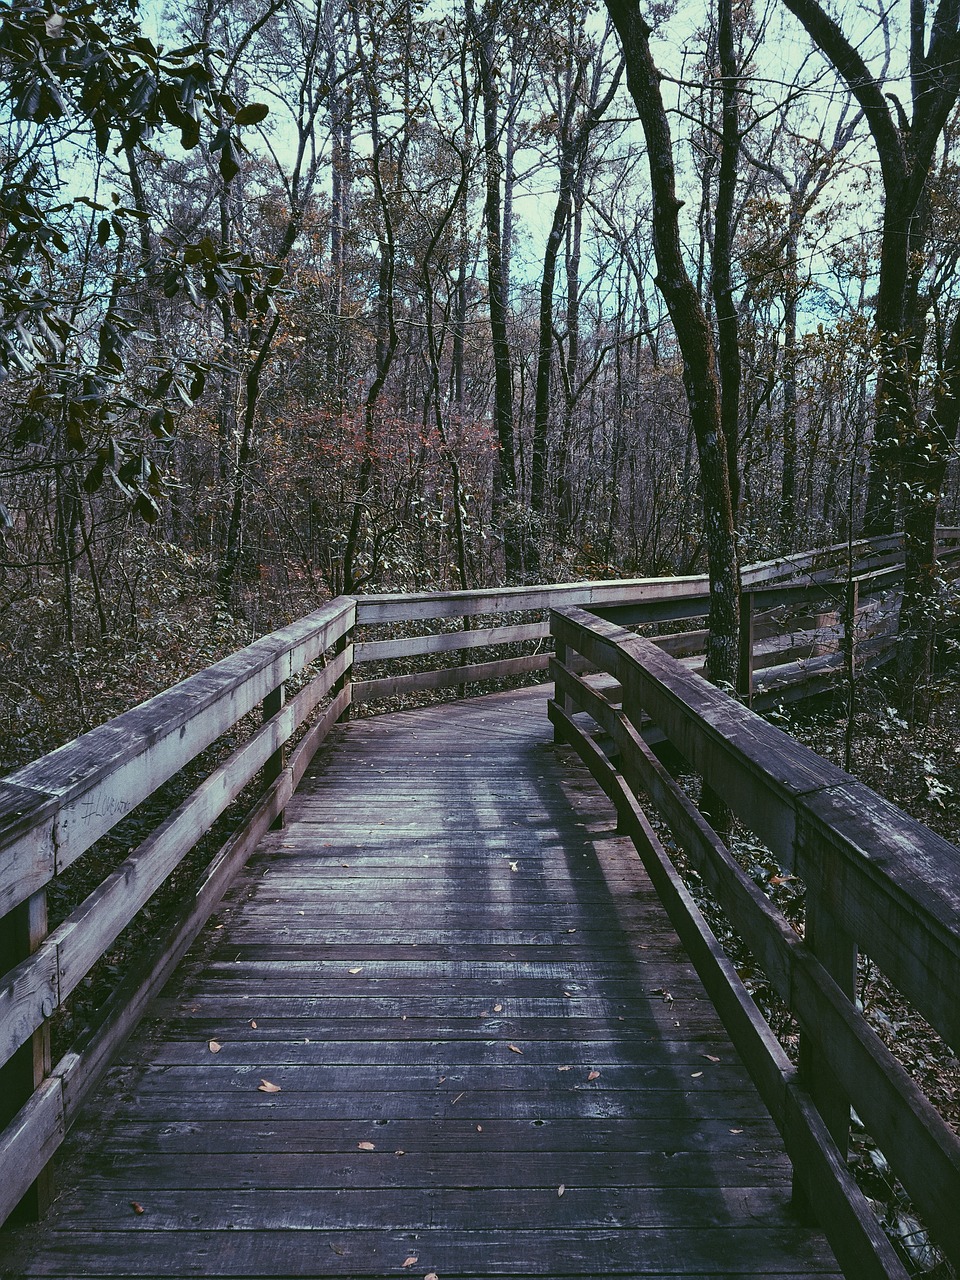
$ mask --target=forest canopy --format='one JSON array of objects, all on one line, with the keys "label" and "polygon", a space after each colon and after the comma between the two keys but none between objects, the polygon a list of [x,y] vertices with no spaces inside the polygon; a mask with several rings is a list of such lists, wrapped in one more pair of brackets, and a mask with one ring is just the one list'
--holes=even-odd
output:
[{"label": "forest canopy", "polygon": [[271,625],[329,594],[709,570],[718,600],[714,676],[729,672],[739,562],[905,527],[907,567],[899,674],[909,690],[928,667],[939,584],[931,544],[935,521],[957,522],[955,444],[960,398],[958,123],[960,2],[826,5],[813,0],[714,0],[705,8],[664,2],[552,0],[243,0],[227,5],[195,0],[165,11],[95,1],[79,4],[6,3],[0,9],[4,131],[0,257],[0,568],[4,649],[64,641],[77,653],[104,636],[135,631],[188,580],[231,616]]}]

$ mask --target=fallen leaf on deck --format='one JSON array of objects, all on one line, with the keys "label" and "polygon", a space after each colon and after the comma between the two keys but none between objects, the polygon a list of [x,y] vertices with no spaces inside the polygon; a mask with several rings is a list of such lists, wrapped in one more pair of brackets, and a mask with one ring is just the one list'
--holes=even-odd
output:
[{"label": "fallen leaf on deck", "polygon": [[215,1040],[210,1040],[207,1045],[209,1052],[216,1054],[221,1051],[222,1045]]},{"label": "fallen leaf on deck", "polygon": [[743,1129],[730,1129],[729,1131],[731,1134],[738,1135],[743,1133]]},{"label": "fallen leaf on deck", "polygon": [[402,1149],[397,1149],[394,1153],[395,1156],[403,1156],[407,1153]]},{"label": "fallen leaf on deck", "polygon": [[416,1264],[418,1260],[418,1256],[408,1256],[405,1260],[402,1265],[404,1268],[408,1268]]},{"label": "fallen leaf on deck", "polygon": [[252,1029],[257,1029],[257,1023],[255,1020],[251,1020],[250,1024],[249,1024]]},{"label": "fallen leaf on deck", "polygon": [[434,1271],[425,1275],[424,1280],[438,1280],[438,1276]]},{"label": "fallen leaf on deck", "polygon": [[275,1084],[262,1078],[260,1083],[257,1087],[259,1091],[267,1093],[277,1093],[281,1091],[281,1088]]},{"label": "fallen leaf on deck", "polygon": [[371,1142],[365,1141],[358,1143],[358,1149],[363,1150],[372,1151],[376,1149],[374,1144]]},{"label": "fallen leaf on deck", "polygon": [[698,1078],[702,1077],[703,1073],[702,1071],[692,1073],[691,1078]]},{"label": "fallen leaf on deck", "polygon": [[718,1063],[722,1060],[717,1056],[705,1053],[700,1055],[707,1060],[713,1063]]},{"label": "fallen leaf on deck", "polygon": [[130,1206],[135,1214],[142,1215],[145,1211],[143,1206],[138,1202],[134,1201],[130,1201]]},{"label": "fallen leaf on deck", "polygon": [[351,968],[348,972],[352,975],[359,974],[362,970],[362,966],[358,966],[360,967]]},{"label": "fallen leaf on deck", "polygon": [[493,1006],[494,1012],[501,1012],[503,1008],[502,1004],[497,1004]]},{"label": "fallen leaf on deck", "polygon": [[568,934],[572,934],[576,932],[576,928],[569,928],[567,931]]},{"label": "fallen leaf on deck", "polygon": [[506,1047],[511,1051],[517,1054],[523,1054],[523,1051],[517,1046],[513,1044],[510,1044]]},{"label": "fallen leaf on deck", "polygon": [[565,1184],[561,1183],[558,1188],[558,1197],[562,1197],[565,1191]]},{"label": "fallen leaf on deck", "polygon": [[479,1134],[483,1131],[481,1125],[476,1125],[476,1130]]},{"label": "fallen leaf on deck", "polygon": [[511,861],[509,864],[511,872],[518,872],[519,866],[518,862]]},{"label": "fallen leaf on deck", "polygon": [[562,1065],[557,1068],[558,1072],[566,1072],[572,1070],[572,1067],[569,1065]]},{"label": "fallen leaf on deck", "polygon": [[600,1077],[600,1071],[596,1070],[591,1070],[587,1076],[587,1080],[592,1081]]}]

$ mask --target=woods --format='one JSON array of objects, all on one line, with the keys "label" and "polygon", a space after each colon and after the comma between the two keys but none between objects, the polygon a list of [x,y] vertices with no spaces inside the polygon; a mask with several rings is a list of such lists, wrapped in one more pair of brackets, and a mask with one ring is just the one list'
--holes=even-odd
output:
[{"label": "woods", "polygon": [[624,0],[380,4],[380,0],[248,0],[227,7],[193,0],[172,16],[114,6],[7,4],[2,11],[3,110],[0,481],[0,646],[6,722],[30,729],[56,685],[85,728],[85,701],[120,668],[146,665],[143,681],[209,660],[218,638],[263,631],[343,591],[426,589],[709,570],[713,586],[711,673],[730,682],[736,659],[738,563],[892,527],[906,528],[908,567],[898,676],[903,707],[922,718],[942,590],[931,548],[934,522],[957,520],[956,430],[960,411],[957,179],[960,7],[954,0],[842,12],[805,0],[764,8],[745,0],[719,0],[700,14]]}]

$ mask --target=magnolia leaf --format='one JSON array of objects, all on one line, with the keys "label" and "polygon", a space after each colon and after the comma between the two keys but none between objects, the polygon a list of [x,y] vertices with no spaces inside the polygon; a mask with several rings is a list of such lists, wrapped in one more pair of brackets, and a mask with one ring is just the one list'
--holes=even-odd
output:
[{"label": "magnolia leaf", "polygon": [[269,108],[266,104],[258,103],[252,103],[244,106],[237,112],[234,118],[235,124],[240,126],[258,124],[269,114]]},{"label": "magnolia leaf", "polygon": [[374,1143],[367,1141],[358,1142],[358,1150],[372,1151],[376,1149]]},{"label": "magnolia leaf", "polygon": [[142,1215],[145,1211],[143,1205],[135,1201],[130,1201],[129,1204],[135,1214]]},{"label": "magnolia leaf", "polygon": [[565,1184],[561,1183],[559,1186],[557,1191],[558,1197],[562,1197],[566,1191]]},{"label": "magnolia leaf", "polygon": [[506,1047],[512,1052],[523,1055],[523,1050],[514,1044],[510,1044]]},{"label": "magnolia leaf", "polygon": [[362,966],[351,968],[348,972],[352,975],[356,975],[362,971]]},{"label": "magnolia leaf", "polygon": [[587,1081],[592,1081],[600,1078],[601,1072],[597,1070],[591,1070],[587,1076]]},{"label": "magnolia leaf", "polygon": [[416,1264],[418,1260],[418,1257],[414,1255],[411,1255],[406,1258],[402,1264],[403,1268],[408,1268]]},{"label": "magnolia leaf", "polygon": [[222,1044],[215,1040],[210,1040],[207,1047],[210,1053],[215,1054],[220,1052],[222,1048]]},{"label": "magnolia leaf", "polygon": [[275,1084],[262,1078],[257,1090],[266,1093],[277,1093],[281,1091],[280,1087]]}]

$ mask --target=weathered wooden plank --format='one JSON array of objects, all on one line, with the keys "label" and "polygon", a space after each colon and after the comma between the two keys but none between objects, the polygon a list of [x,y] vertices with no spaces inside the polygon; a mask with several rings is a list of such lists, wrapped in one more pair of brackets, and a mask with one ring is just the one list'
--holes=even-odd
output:
[{"label": "weathered wooden plank", "polygon": [[499,614],[567,607],[572,605],[587,606],[669,599],[681,600],[691,597],[703,597],[708,590],[705,575],[686,578],[583,582],[525,587],[509,587],[490,590],[396,595],[365,595],[357,598],[357,622],[361,625],[384,622]]},{"label": "weathered wooden plank", "polygon": [[[460,1230],[365,1232],[300,1230],[213,1233],[186,1229],[177,1232],[177,1253],[193,1263],[193,1272],[215,1277],[255,1276],[274,1277],[361,1276],[401,1274],[405,1257],[416,1256],[419,1265],[442,1275],[577,1277],[627,1275],[783,1275],[786,1258],[792,1259],[802,1275],[836,1274],[836,1264],[811,1231],[800,1227],[757,1224],[732,1228],[570,1229],[548,1220],[535,1229],[509,1230],[492,1225],[474,1232]],[[151,1230],[145,1213],[135,1224],[135,1245],[123,1232],[71,1231],[41,1258],[29,1261],[23,1277],[111,1274],[158,1277],[171,1275],[171,1232]]]},{"label": "weathered wooden plank", "polygon": [[537,654],[390,677],[353,681],[353,701],[357,704],[421,690],[433,690],[482,681],[508,678],[545,669],[549,661],[549,654]]},{"label": "weathered wooden plank", "polygon": [[[654,1150],[618,1152],[616,1158],[597,1159],[598,1150],[537,1151],[536,1169],[532,1171],[530,1151],[495,1151],[486,1143],[482,1151],[437,1152],[420,1144],[397,1156],[394,1151],[354,1152],[260,1152],[256,1162],[225,1161],[220,1154],[174,1153],[163,1160],[155,1152],[146,1161],[134,1150],[121,1166],[134,1198],[153,1207],[152,1194],[155,1190],[208,1189],[304,1190],[308,1191],[349,1189],[370,1201],[369,1190],[402,1188],[432,1190],[461,1187],[524,1191],[533,1178],[556,1194],[558,1183],[577,1189],[628,1188],[634,1193],[647,1189],[716,1187],[780,1187],[780,1202],[790,1169],[786,1158],[745,1148],[739,1138],[719,1129],[713,1136],[710,1162],[704,1160],[702,1150]],[[87,1182],[93,1189],[115,1190],[116,1173],[92,1174]],[[111,1152],[118,1157],[117,1144],[111,1144]]]},{"label": "weathered wooden plank", "polygon": [[[175,1123],[165,1120],[114,1120],[104,1139],[104,1149],[112,1158],[142,1155],[155,1165],[155,1156],[208,1154],[235,1158],[218,1162],[222,1165],[255,1170],[270,1154],[309,1156],[326,1153],[348,1163],[359,1154],[376,1159],[396,1159],[395,1150],[403,1150],[421,1168],[429,1168],[428,1159],[489,1162],[518,1152],[529,1177],[537,1161],[548,1152],[583,1158],[596,1168],[615,1169],[635,1152],[648,1152],[669,1161],[691,1156],[709,1176],[711,1158],[729,1153],[741,1165],[766,1159],[772,1168],[785,1172],[784,1155],[775,1149],[777,1134],[769,1117],[747,1110],[733,1121],[728,1117],[691,1117],[642,1114],[623,1117],[567,1117],[560,1122],[536,1116],[485,1120],[480,1135],[469,1119],[393,1119],[372,1125],[362,1120],[347,1125],[341,1120],[317,1120],[306,1129],[298,1120],[260,1117],[256,1122],[193,1120]],[[375,1151],[359,1152],[358,1142],[372,1139]],[[255,1162],[236,1159],[244,1156],[256,1157]]]},{"label": "weathered wooden plank", "polygon": [[549,636],[549,622],[544,621],[516,626],[480,628],[468,631],[455,631],[385,640],[364,641],[355,644],[355,662],[360,663],[390,660],[439,653],[446,653],[495,645],[539,641]]},{"label": "weathered wooden plank", "polygon": [[64,1137],[65,1125],[62,1091],[59,1079],[51,1078],[39,1087],[0,1134],[0,1169],[4,1170],[0,1183],[0,1222],[6,1220],[44,1171]]},{"label": "weathered wooden plank", "polygon": [[[526,1184],[520,1196],[499,1187],[420,1186],[416,1199],[418,1215],[405,1221],[407,1230],[479,1231],[495,1221],[501,1231],[524,1229],[533,1221],[542,1223],[544,1232],[573,1227],[580,1232],[602,1229],[631,1230],[737,1228],[745,1219],[764,1222],[766,1229],[798,1230],[788,1212],[783,1188],[743,1187],[734,1181],[719,1197],[714,1187],[686,1186],[680,1196],[674,1187],[647,1186],[639,1197],[631,1187],[605,1186],[600,1196],[594,1187],[566,1181],[562,1161],[552,1170],[542,1165],[535,1174],[537,1185]],[[110,1231],[131,1197],[144,1205],[143,1227],[151,1232],[176,1231],[188,1220],[195,1231],[224,1232],[319,1231],[335,1220],[340,1231],[387,1231],[396,1228],[397,1199],[384,1188],[379,1196],[351,1188],[304,1190],[292,1197],[287,1190],[208,1188],[200,1198],[193,1189],[167,1190],[132,1181],[127,1200],[122,1193],[90,1189],[83,1202],[66,1205],[57,1216],[63,1229]],[[564,1184],[564,1196],[557,1196],[558,1183]],[[553,1172],[557,1180],[544,1181]]]},{"label": "weathered wooden plank", "polygon": [[[650,1028],[644,1036],[627,1041],[607,1027],[605,1037],[581,1033],[579,1038],[546,1039],[541,1031],[536,1039],[526,1040],[513,1021],[492,1016],[494,1024],[483,1038],[457,1040],[449,1027],[442,1043],[396,1038],[396,1024],[386,1027],[375,1041],[369,1036],[337,1041],[304,1038],[267,1040],[244,1025],[232,1028],[223,1022],[207,1038],[169,1039],[147,1050],[141,1046],[122,1055],[123,1063],[149,1064],[149,1069],[184,1067],[210,1069],[215,1055],[217,1071],[266,1063],[299,1067],[364,1068],[389,1066],[429,1073],[428,1086],[436,1085],[438,1075],[454,1069],[495,1067],[502,1071],[505,1061],[518,1068],[521,1064],[504,1058],[504,1042],[523,1048],[523,1069],[538,1067],[570,1077],[565,1083],[552,1074],[544,1077],[546,1081],[579,1085],[584,1077],[569,1074],[580,1067],[586,1075],[593,1066],[648,1069],[685,1064],[710,1076],[712,1085],[718,1080],[713,1068],[729,1066],[718,1053],[705,1050],[703,1039],[670,1039]],[[210,1038],[222,1046],[213,1056],[209,1048]]]},{"label": "weathered wooden plank", "polygon": [[[539,1087],[527,1090],[471,1089],[458,1101],[454,1101],[463,1090],[396,1090],[388,1092],[353,1094],[340,1089],[336,1093],[283,1091],[281,1084],[281,1093],[266,1095],[255,1088],[221,1094],[199,1094],[191,1098],[173,1092],[163,1097],[162,1110],[155,1098],[138,1093],[134,1098],[117,1100],[115,1114],[126,1119],[162,1118],[169,1122],[196,1121],[215,1118],[230,1122],[238,1121],[294,1119],[309,1124],[321,1120],[336,1120],[374,1124],[380,1120],[444,1118],[463,1118],[465,1123],[485,1125],[491,1119],[520,1119],[565,1120],[569,1118],[627,1118],[636,1107],[634,1095],[588,1088],[547,1094]],[[656,1106],[663,1118],[728,1117],[732,1126],[757,1103],[756,1091],[748,1087],[724,1091],[698,1091],[693,1080],[689,1090],[656,1091]]]}]

